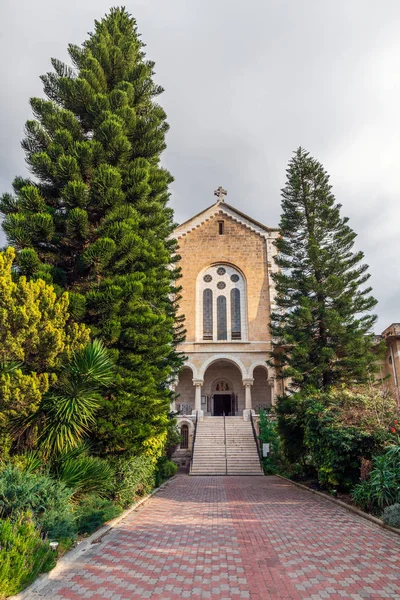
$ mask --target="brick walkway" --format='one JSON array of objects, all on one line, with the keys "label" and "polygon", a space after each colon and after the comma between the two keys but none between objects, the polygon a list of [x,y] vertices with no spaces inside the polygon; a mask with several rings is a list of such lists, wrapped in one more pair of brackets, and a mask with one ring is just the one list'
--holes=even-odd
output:
[{"label": "brick walkway", "polygon": [[59,574],[54,575],[39,593],[22,594],[23,599],[78,600],[85,598],[121,600],[126,599],[179,600],[183,598],[201,598],[235,600],[246,598],[253,600],[286,599],[363,599],[400,598],[400,537],[282,480],[272,477],[191,477],[180,475],[136,512],[131,515]]}]

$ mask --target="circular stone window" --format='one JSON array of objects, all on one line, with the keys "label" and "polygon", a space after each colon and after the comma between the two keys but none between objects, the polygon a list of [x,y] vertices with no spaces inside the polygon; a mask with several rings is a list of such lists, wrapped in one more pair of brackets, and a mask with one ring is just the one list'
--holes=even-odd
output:
[{"label": "circular stone window", "polygon": [[236,274],[232,274],[230,278],[232,282],[238,282],[239,280],[239,276]]},{"label": "circular stone window", "polygon": [[210,274],[206,274],[203,278],[204,282],[208,283],[212,281],[212,276]]},{"label": "circular stone window", "polygon": [[221,281],[217,283],[217,288],[220,289],[224,289],[226,286],[227,285],[223,282]]},{"label": "circular stone window", "polygon": [[217,270],[217,274],[221,276],[225,274],[226,273],[226,269],[222,267],[219,267]]}]

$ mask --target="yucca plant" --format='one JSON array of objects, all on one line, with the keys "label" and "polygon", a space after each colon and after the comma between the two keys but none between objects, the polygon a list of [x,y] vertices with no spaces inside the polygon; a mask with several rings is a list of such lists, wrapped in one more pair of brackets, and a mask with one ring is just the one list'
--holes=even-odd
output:
[{"label": "yucca plant", "polygon": [[87,455],[88,448],[84,446],[80,446],[69,451],[59,456],[52,466],[52,471],[57,478],[67,487],[73,491],[73,499],[77,499],[86,494],[95,494],[101,497],[107,497],[110,493],[115,484],[115,472],[113,468],[106,460]]},{"label": "yucca plant", "polygon": [[100,340],[94,340],[81,350],[74,353],[71,361],[62,368],[57,385],[44,395],[37,411],[22,422],[17,421],[15,429],[21,437],[30,429],[39,428],[38,442],[45,458],[62,454],[80,445],[95,424],[95,415],[100,406],[102,398],[101,389],[111,384],[114,371],[114,364],[108,351]]}]

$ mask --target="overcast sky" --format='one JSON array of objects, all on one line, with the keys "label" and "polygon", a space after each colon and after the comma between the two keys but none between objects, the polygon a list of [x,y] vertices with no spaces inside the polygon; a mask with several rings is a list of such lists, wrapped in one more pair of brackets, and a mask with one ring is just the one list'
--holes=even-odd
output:
[{"label": "overcast sky", "polygon": [[[159,101],[167,111],[170,127],[163,161],[176,179],[172,187],[172,205],[180,223],[214,202],[213,190],[221,184],[228,190],[227,202],[271,227],[279,223],[280,191],[285,181],[285,168],[293,150],[302,145],[321,161],[330,174],[334,192],[358,237],[357,244],[365,253],[375,297],[379,300],[377,332],[400,318],[399,233],[400,201],[400,2],[396,0],[170,0],[138,0],[124,4],[135,18],[147,48],[147,56],[156,62],[156,81],[166,89]],[[39,76],[50,69],[50,56],[67,60],[67,43],[81,43],[93,28],[93,20],[101,18],[111,5],[103,0],[0,0],[0,192],[9,191],[13,176],[26,174],[21,144],[24,122],[31,117],[28,98],[43,94]]]}]

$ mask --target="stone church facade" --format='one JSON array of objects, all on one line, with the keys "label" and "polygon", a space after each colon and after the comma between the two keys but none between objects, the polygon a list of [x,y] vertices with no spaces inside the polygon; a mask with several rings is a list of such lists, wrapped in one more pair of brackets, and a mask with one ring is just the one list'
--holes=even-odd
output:
[{"label": "stone church facade", "polygon": [[274,284],[271,276],[276,268],[273,257],[276,252],[274,243],[279,231],[259,223],[224,201],[225,191],[220,188],[214,193],[218,196],[217,202],[175,229],[174,236],[178,240],[182,277],[179,282],[182,287],[180,310],[185,316],[186,340],[178,348],[187,358],[175,386],[176,398],[174,409],[179,411],[179,419],[185,439],[182,446],[190,445],[194,416],[243,416],[247,420],[250,411],[274,405],[277,387],[274,369],[266,364],[271,352],[271,337],[269,329],[270,314],[274,304]]}]

